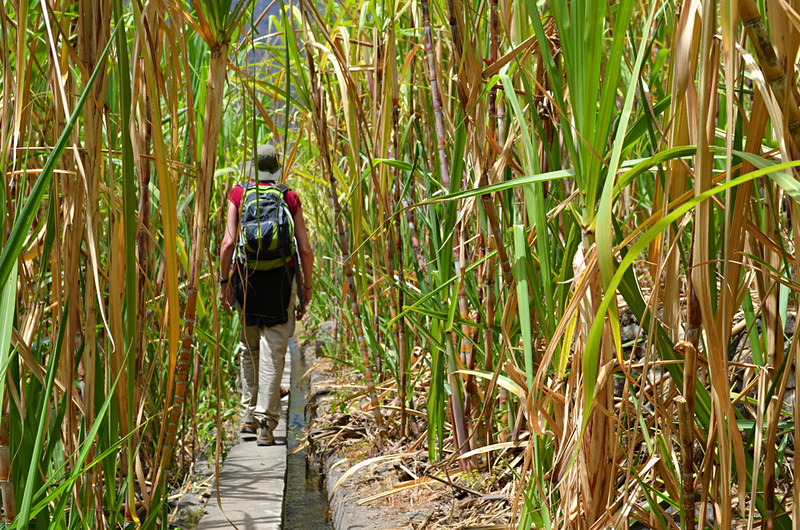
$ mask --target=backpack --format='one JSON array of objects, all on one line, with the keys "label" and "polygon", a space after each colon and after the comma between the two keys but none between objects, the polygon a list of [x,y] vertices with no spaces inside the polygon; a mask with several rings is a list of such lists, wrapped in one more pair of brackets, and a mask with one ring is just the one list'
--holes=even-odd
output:
[{"label": "backpack", "polygon": [[241,253],[249,270],[270,270],[283,266],[294,256],[296,248],[293,219],[283,195],[290,189],[284,186],[264,182],[244,184],[240,220],[239,242]]}]

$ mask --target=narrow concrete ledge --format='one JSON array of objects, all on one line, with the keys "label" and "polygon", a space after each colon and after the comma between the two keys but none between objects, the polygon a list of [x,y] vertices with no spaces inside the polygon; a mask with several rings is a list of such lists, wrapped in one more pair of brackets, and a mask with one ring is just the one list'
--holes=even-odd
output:
[{"label": "narrow concrete ledge", "polygon": [[332,499],[330,493],[334,485],[347,470],[347,466],[338,466],[331,469],[336,459],[330,456],[325,463],[327,489],[330,501],[331,519],[335,530],[387,530],[402,529],[409,530],[413,528],[408,524],[412,521],[403,514],[392,514],[383,509],[377,509],[367,505],[357,506],[357,501],[369,494],[378,493],[378,491],[365,491],[363,487],[357,487],[347,484],[353,482],[352,478],[334,492]]},{"label": "narrow concrete ledge", "polygon": [[[239,435],[239,440],[231,449],[220,469],[219,484],[221,508],[216,495],[216,487],[212,486],[205,510],[205,514],[198,523],[197,530],[233,529],[233,525],[242,530],[277,530],[281,529],[286,463],[286,411],[287,401],[284,397],[282,401],[282,409],[281,419],[274,433],[276,443],[271,447],[257,447],[255,435]],[[289,384],[291,363],[287,360],[282,379],[282,384]]]}]

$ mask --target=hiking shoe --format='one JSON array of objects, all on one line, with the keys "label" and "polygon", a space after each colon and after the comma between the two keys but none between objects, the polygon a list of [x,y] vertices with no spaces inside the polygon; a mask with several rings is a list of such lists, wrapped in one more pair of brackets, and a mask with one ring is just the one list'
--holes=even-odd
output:
[{"label": "hiking shoe", "polygon": [[256,434],[258,426],[256,422],[252,421],[248,421],[241,424],[239,432],[242,434]]},{"label": "hiking shoe", "polygon": [[269,446],[274,445],[275,441],[274,436],[268,426],[263,425],[258,429],[257,440],[257,446]]}]

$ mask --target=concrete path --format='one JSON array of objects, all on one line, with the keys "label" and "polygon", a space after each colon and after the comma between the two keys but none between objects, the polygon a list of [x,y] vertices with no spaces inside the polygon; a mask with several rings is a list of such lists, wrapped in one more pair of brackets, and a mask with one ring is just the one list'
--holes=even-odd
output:
[{"label": "concrete path", "polygon": [[[216,490],[213,490],[206,506],[205,514],[198,523],[197,530],[227,529],[236,527],[242,530],[279,530],[281,526],[286,464],[286,409],[288,400],[285,396],[282,401],[282,410],[281,419],[274,432],[276,444],[269,447],[257,447],[256,436],[239,434],[239,442],[233,446],[225,459],[220,471],[220,482],[221,510],[217,503]],[[290,355],[287,355],[282,384],[289,385],[291,369]],[[292,338],[290,348],[294,346]]]}]

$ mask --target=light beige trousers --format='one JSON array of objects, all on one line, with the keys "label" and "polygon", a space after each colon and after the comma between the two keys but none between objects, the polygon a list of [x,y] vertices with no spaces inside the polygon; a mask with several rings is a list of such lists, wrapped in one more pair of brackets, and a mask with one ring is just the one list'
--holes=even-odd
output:
[{"label": "light beige trousers", "polygon": [[240,359],[242,390],[242,418],[243,422],[254,421],[267,425],[272,431],[277,426],[281,411],[280,385],[285,363],[285,358],[289,339],[295,332],[295,313],[296,285],[294,281],[288,310],[289,322],[269,327],[263,326],[243,326],[240,338]]}]

